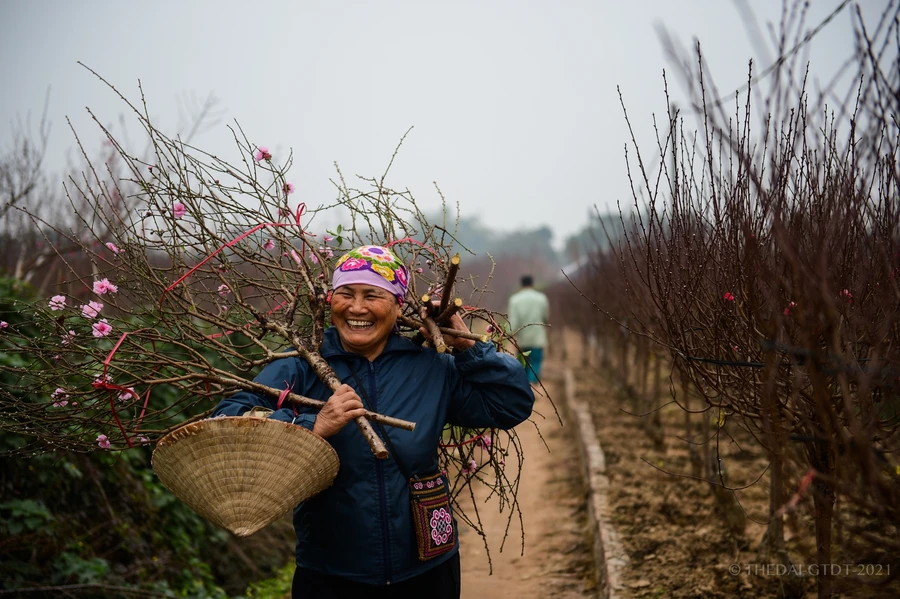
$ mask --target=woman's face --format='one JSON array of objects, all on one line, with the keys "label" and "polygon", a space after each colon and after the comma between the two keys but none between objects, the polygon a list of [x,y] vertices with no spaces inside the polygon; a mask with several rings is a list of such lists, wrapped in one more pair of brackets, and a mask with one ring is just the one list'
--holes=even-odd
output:
[{"label": "woman's face", "polygon": [[400,308],[396,297],[387,291],[378,287],[361,284],[343,285],[333,291],[331,300],[332,322],[337,329],[344,349],[364,356],[372,362],[383,350],[400,314]]}]

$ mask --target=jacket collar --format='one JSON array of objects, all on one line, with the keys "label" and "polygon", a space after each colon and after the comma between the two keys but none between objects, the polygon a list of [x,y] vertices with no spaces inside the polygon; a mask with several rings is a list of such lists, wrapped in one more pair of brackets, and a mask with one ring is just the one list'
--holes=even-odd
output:
[{"label": "jacket collar", "polygon": [[[346,357],[354,356],[361,358],[362,356],[344,350],[341,344],[338,332],[335,326],[331,326],[325,330],[320,351],[322,358],[328,358],[341,356]],[[381,355],[394,352],[421,352],[423,348],[415,345],[407,338],[396,333],[391,333]]]}]

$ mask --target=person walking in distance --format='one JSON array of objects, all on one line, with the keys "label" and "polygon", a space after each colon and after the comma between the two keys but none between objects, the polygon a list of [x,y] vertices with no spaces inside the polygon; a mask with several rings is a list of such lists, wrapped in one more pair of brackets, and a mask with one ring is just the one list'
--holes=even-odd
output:
[{"label": "person walking in distance", "polygon": [[525,354],[526,368],[530,383],[538,382],[542,364],[544,350],[547,345],[547,333],[545,325],[549,323],[549,302],[547,296],[533,287],[533,276],[526,275],[521,278],[521,289],[512,295],[509,300],[507,313],[511,332],[515,337],[521,354]]}]

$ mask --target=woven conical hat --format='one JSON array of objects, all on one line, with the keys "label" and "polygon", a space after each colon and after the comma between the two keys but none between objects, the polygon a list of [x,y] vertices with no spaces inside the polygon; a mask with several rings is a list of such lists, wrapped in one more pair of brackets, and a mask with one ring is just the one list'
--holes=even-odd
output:
[{"label": "woven conical hat", "polygon": [[331,485],[338,471],[339,461],[336,453],[328,442],[305,428],[275,420],[253,417],[219,417],[188,424],[170,433],[158,441],[152,456],[153,469],[163,484],[177,497],[202,517],[240,536],[248,536],[276,520],[301,502],[315,495]]}]

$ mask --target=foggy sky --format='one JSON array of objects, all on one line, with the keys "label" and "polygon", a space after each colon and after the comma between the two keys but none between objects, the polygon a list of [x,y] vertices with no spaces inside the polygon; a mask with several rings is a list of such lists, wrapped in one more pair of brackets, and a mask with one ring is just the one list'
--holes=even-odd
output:
[{"label": "foggy sky", "polygon": [[[553,229],[556,244],[582,227],[591,206],[613,210],[616,201],[632,202],[624,167],[624,147],[629,139],[616,89],[619,85],[640,143],[653,155],[653,116],[666,121],[662,71],[668,68],[670,95],[683,102],[684,88],[659,40],[657,29],[664,26],[687,50],[698,37],[720,93],[736,89],[746,81],[748,59],[767,67],[776,56],[766,25],[780,20],[781,0],[747,0],[757,18],[757,33],[735,3],[723,0],[537,1],[240,2],[236,0],[181,2],[0,0],[0,140],[6,149],[15,119],[30,116],[33,131],[49,87],[49,115],[53,128],[47,166],[61,171],[74,144],[66,116],[92,152],[102,135],[84,111],[87,105],[118,134],[120,114],[126,116],[129,137],[137,141],[139,132],[122,101],[75,61],[86,63],[137,103],[139,79],[157,126],[168,134],[178,133],[179,107],[192,97],[199,103],[212,93],[219,101],[221,124],[193,140],[202,149],[227,156],[232,146],[225,124],[236,119],[252,142],[272,148],[276,161],[292,149],[295,164],[288,178],[297,186],[296,200],[314,205],[333,200],[334,161],[348,174],[381,175],[402,135],[412,126],[387,183],[411,190],[426,210],[438,205],[435,180],[449,201],[498,230],[547,225]],[[815,76],[827,79],[853,50],[848,8],[803,49]],[[808,21],[810,29],[839,4],[839,0],[814,0]],[[873,0],[862,3],[874,13],[884,2]]]}]

